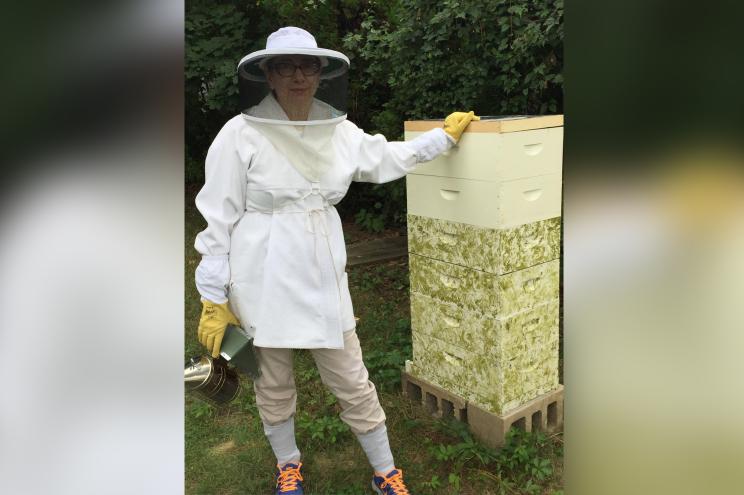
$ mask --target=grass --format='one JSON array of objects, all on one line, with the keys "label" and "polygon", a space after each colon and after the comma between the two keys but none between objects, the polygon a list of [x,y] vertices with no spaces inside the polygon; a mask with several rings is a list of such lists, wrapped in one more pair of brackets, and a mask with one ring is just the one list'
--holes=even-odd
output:
[{"label": "grass", "polygon": [[[562,435],[547,436],[516,431],[502,450],[496,451],[475,442],[462,424],[433,418],[400,394],[400,371],[405,360],[411,356],[407,259],[380,264],[348,268],[349,279],[356,316],[361,319],[357,330],[371,378],[376,386],[387,417],[387,426],[396,464],[404,470],[407,483],[414,494],[506,495],[511,494],[562,494]],[[275,460],[263,433],[249,378],[242,376],[243,389],[237,399],[224,409],[217,409],[186,396],[185,441],[186,493],[196,495],[273,494],[273,469]],[[334,397],[323,387],[309,351],[296,351],[295,356],[295,373],[298,391],[297,440],[303,455],[305,490],[308,495],[370,494],[371,469],[355,438],[338,416],[340,409]],[[192,247],[194,237],[205,225],[193,205],[194,191],[187,191],[186,204],[186,358],[203,353],[196,339],[196,328],[200,311],[199,296],[193,284],[193,274],[200,257]]]}]

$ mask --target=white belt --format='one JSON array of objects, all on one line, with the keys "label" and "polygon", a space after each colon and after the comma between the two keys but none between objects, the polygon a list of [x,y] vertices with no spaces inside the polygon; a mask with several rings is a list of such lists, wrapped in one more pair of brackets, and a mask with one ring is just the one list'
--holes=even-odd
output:
[{"label": "white belt", "polygon": [[[301,197],[279,208],[273,209],[265,209],[254,207],[246,208],[246,211],[253,211],[270,214],[306,214],[305,227],[308,232],[316,235],[320,234],[325,240],[335,277],[336,283],[338,290],[339,301],[341,304],[341,294],[338,274],[336,270],[335,263],[329,237],[329,231],[325,216],[325,211],[333,207],[320,192],[317,183],[313,183],[312,189]],[[317,250],[315,252],[316,263],[319,269],[322,267]],[[297,203],[304,201],[303,209]]]}]

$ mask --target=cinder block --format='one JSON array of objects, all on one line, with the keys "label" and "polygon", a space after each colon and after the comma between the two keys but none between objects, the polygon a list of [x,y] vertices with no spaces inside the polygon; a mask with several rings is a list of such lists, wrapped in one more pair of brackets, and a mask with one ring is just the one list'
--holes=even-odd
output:
[{"label": "cinder block", "polygon": [[458,420],[463,422],[467,422],[467,402],[460,397],[436,385],[419,378],[413,376],[404,371],[402,371],[402,379],[403,393],[412,400],[420,404],[431,414],[437,417],[453,417]]},{"label": "cinder block", "polygon": [[503,415],[497,415],[489,412],[472,403],[467,403],[467,416],[470,429],[474,436],[487,445],[497,448],[503,445],[508,431],[512,428],[519,428],[528,431],[543,431],[550,433],[561,430],[563,426],[563,386],[559,384],[556,389],[548,393],[544,394],[525,404],[514,409]]},{"label": "cinder block", "polygon": [[528,431],[543,431],[550,433],[561,430],[563,426],[563,386],[559,385],[555,390],[540,396],[502,415],[492,413],[426,380],[402,371],[402,384],[404,394],[415,402],[420,404],[431,414],[437,417],[451,416],[460,421],[467,423],[474,437],[490,447],[498,448],[503,445],[508,431],[512,428],[518,428]]}]

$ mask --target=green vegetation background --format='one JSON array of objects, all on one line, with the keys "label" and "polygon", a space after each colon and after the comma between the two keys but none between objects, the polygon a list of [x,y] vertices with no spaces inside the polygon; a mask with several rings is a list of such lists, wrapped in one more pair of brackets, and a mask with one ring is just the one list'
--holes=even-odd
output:
[{"label": "green vegetation background", "polygon": [[[381,133],[391,140],[402,139],[404,120],[444,117],[455,110],[473,110],[480,115],[562,114],[563,0],[378,0],[257,0],[249,2],[224,0],[186,0],[186,177],[187,183],[197,184],[203,181],[203,163],[209,144],[225,122],[239,112],[236,67],[238,60],[247,53],[264,48],[267,35],[282,26],[293,25],[310,30],[320,46],[341,51],[350,57],[349,119],[369,133]],[[346,199],[338,206],[343,219],[354,220],[369,231],[405,226],[405,181],[399,180],[385,185],[353,184]]]}]

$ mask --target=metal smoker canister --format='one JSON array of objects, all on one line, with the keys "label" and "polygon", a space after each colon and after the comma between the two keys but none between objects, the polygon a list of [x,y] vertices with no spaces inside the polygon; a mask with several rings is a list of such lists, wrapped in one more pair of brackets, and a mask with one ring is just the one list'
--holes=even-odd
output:
[{"label": "metal smoker canister", "polygon": [[237,373],[228,367],[226,361],[221,357],[214,359],[210,356],[193,357],[184,370],[184,374],[186,390],[215,405],[223,405],[233,400],[238,394],[240,390],[240,385]]}]

